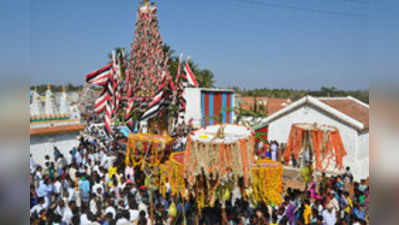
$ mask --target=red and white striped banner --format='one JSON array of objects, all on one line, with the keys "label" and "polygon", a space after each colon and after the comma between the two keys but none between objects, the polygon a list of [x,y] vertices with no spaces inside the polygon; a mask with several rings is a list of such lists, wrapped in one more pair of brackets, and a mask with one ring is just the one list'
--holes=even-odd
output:
[{"label": "red and white striped banner", "polygon": [[199,85],[190,67],[188,63],[188,61],[186,61],[186,63],[184,67],[183,78],[184,79],[189,83],[187,84],[197,87],[199,87]]}]

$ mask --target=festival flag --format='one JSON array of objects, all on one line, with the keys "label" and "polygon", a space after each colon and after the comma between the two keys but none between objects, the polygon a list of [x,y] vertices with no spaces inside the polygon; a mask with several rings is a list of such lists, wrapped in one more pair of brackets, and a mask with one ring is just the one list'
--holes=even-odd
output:
[{"label": "festival flag", "polygon": [[108,101],[105,108],[105,112],[104,121],[105,130],[107,133],[109,137],[110,135],[112,130],[111,129],[111,125],[112,111],[111,107],[108,103]]},{"label": "festival flag", "polygon": [[106,84],[112,73],[112,65],[111,63],[107,65],[98,70],[91,73],[86,76],[86,82],[89,84],[102,85]]},{"label": "festival flag", "polygon": [[178,85],[180,82],[181,66],[182,59],[183,57],[183,53],[181,53],[179,57],[177,72],[176,77],[175,83]]},{"label": "festival flag", "polygon": [[128,101],[127,109],[126,110],[125,119],[128,119],[130,116],[130,114],[133,108],[134,102],[135,101],[134,98],[130,98]]},{"label": "festival flag", "polygon": [[160,101],[158,102],[147,109],[140,118],[140,121],[149,119],[156,115],[160,110],[162,101]]},{"label": "festival flag", "polygon": [[168,85],[173,92],[175,92],[177,90],[173,82],[171,77],[169,75],[168,77]]},{"label": "festival flag", "polygon": [[190,85],[197,87],[199,87],[199,86],[194,74],[193,73],[188,63],[188,61],[186,61],[183,72],[183,80],[185,80]]},{"label": "festival flag", "polygon": [[98,98],[96,99],[94,109],[96,113],[100,113],[100,112],[104,111],[106,105],[109,100],[109,96],[108,92],[106,92]]},{"label": "festival flag", "polygon": [[[112,68],[114,72],[115,77],[116,79],[120,78],[121,74],[121,70],[120,59],[119,54],[117,55],[116,51],[112,51]],[[124,49],[120,50],[123,51],[123,50]]]},{"label": "festival flag", "polygon": [[163,79],[161,86],[158,90],[158,91],[154,96],[146,111],[141,115],[140,120],[140,121],[145,120],[151,118],[157,114],[160,110],[164,99],[164,90],[165,84],[167,80],[165,73]]}]

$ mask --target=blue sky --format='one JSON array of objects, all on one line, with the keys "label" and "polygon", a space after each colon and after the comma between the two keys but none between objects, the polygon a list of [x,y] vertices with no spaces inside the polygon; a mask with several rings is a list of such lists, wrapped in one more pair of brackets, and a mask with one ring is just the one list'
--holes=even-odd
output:
[{"label": "blue sky", "polygon": [[[202,68],[208,68],[215,73],[216,86],[220,87],[239,86],[243,88],[284,88],[317,89],[323,86],[333,86],[343,89],[368,88],[374,81],[398,81],[397,68],[399,40],[399,16],[395,15],[399,5],[398,1],[384,0],[337,0],[333,1],[315,0],[203,0],[199,1],[165,0],[158,0],[160,25],[160,31],[164,41],[173,47],[178,53],[182,52],[193,59]],[[2,69],[1,73],[7,76],[24,76],[31,84],[48,83],[62,84],[69,82],[83,85],[85,74],[97,69],[106,63],[108,54],[114,47],[125,47],[129,49],[133,39],[138,1],[132,0],[107,1],[103,0],[76,0],[60,1],[48,0],[14,1],[6,0],[0,11],[0,24],[3,29],[0,39],[0,47],[6,54],[1,54]]]}]

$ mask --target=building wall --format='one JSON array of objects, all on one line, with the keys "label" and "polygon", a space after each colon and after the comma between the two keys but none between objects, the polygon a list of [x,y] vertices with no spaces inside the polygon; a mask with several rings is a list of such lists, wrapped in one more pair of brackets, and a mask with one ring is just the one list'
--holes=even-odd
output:
[{"label": "building wall", "polygon": [[193,119],[193,124],[196,128],[201,126],[201,117],[202,119],[201,110],[201,89],[199,88],[185,88],[183,95],[186,101],[186,105],[185,122],[188,123],[190,119]]},{"label": "building wall", "polygon": [[[193,125],[196,127],[201,127],[203,121],[202,120],[206,117],[205,108],[207,108],[208,113],[210,116],[214,116],[215,112],[223,112],[224,122],[228,123],[234,120],[235,116],[232,111],[228,117],[226,112],[221,110],[224,108],[233,108],[235,104],[234,101],[234,92],[226,90],[211,89],[201,88],[185,88],[183,95],[186,100],[186,105],[185,122],[188,123],[190,119],[193,119]],[[208,101],[206,104],[204,100],[204,96],[208,96]],[[214,120],[210,120],[211,124],[213,124]],[[227,102],[229,98],[230,102]],[[226,96],[229,95],[229,97]]]},{"label": "building wall", "polygon": [[[339,131],[346,151],[347,151],[347,156],[344,157],[343,162],[344,166],[350,166],[355,177],[359,179],[361,175],[361,168],[360,164],[357,159],[358,141],[359,136],[357,131],[353,128],[332,117],[331,115],[326,113],[315,107],[308,104],[304,105],[273,121],[269,124],[269,128],[268,139],[286,143],[287,142],[291,126],[294,123],[313,123],[315,122],[322,125],[328,125],[336,127]],[[328,169],[332,169],[335,165],[332,164]]]},{"label": "building wall", "polygon": [[69,152],[73,147],[77,147],[79,140],[78,141],[79,132],[71,132],[73,133],[61,134],[50,135],[36,136],[30,136],[30,152],[35,162],[41,165],[44,165],[44,159],[45,155],[49,155],[52,160],[54,160],[53,147],[56,146],[67,159],[69,162],[71,159]]},{"label": "building wall", "polygon": [[220,90],[222,91],[208,90],[206,89],[201,91],[201,102],[202,120],[203,118],[202,124],[203,126],[212,125],[219,123],[218,118],[219,118],[221,123],[232,123],[233,115],[232,117],[233,112],[226,109],[231,109],[234,105],[234,96],[233,92]]},{"label": "building wall", "polygon": [[360,179],[365,178],[367,178],[369,175],[369,131],[359,134],[359,148],[357,158],[359,162]]}]

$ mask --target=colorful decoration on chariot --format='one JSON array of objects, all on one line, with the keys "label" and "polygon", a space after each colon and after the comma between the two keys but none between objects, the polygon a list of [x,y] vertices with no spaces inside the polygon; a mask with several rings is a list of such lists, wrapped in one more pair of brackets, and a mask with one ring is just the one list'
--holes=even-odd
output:
[{"label": "colorful decoration on chariot", "polygon": [[[137,14],[137,20],[135,28],[134,41],[131,45],[131,51],[129,62],[127,62],[123,49],[113,53],[113,58],[112,62],[86,76],[86,82],[90,85],[94,85],[103,86],[103,90],[96,100],[94,108],[96,113],[104,113],[104,123],[107,133],[111,132],[112,119],[118,115],[123,106],[123,116],[127,125],[132,132],[138,132],[141,121],[148,120],[155,116],[159,116],[159,120],[168,119],[159,123],[172,124],[177,125],[179,117],[185,110],[186,102],[183,96],[183,91],[185,86],[190,85],[199,86],[193,73],[188,64],[188,59],[181,73],[180,68],[181,60],[180,60],[178,73],[174,82],[169,74],[168,65],[169,55],[165,53],[161,36],[159,31],[156,5],[146,0],[139,8]],[[169,109],[171,105],[176,106],[178,110],[175,112]]]},{"label": "colorful decoration on chariot", "polygon": [[252,199],[258,202],[263,202],[267,204],[272,204],[277,205],[281,204],[282,200],[283,186],[282,187],[283,168],[282,163],[266,159],[261,159],[256,161],[252,168]]},{"label": "colorful decoration on chariot", "polygon": [[[149,1],[145,1],[143,5],[138,9],[136,27],[134,37],[134,41],[131,46],[131,55],[127,71],[131,85],[133,95],[143,97],[141,100],[136,103],[144,103],[148,104],[150,100],[156,93],[163,79],[162,75],[168,72],[168,67],[167,63],[169,59],[167,55],[164,54],[163,48],[163,44],[158,25],[157,8],[154,3],[149,3]],[[145,108],[143,104],[137,104],[138,107],[142,107],[142,112]]]},{"label": "colorful decoration on chariot", "polygon": [[[116,56],[116,51],[112,51],[112,63],[110,63],[98,70],[86,75],[86,80],[87,84],[94,85],[102,86],[103,88],[101,93],[95,101],[94,110],[97,113],[101,113],[105,111],[104,116],[104,120],[105,130],[110,136],[111,132],[111,127],[112,119],[116,112],[119,108],[120,104],[122,87],[121,76],[121,70],[123,61],[119,60],[122,57]],[[125,54],[121,50],[120,54]]]},{"label": "colorful decoration on chariot", "polygon": [[161,193],[165,196],[166,192],[166,183],[169,183],[171,191],[171,195],[174,196],[178,195],[183,196],[185,195],[185,191],[184,170],[184,152],[177,152],[171,154],[168,161],[160,165],[161,175],[160,173],[161,178],[160,189]]},{"label": "colorful decoration on chariot", "polygon": [[315,168],[324,171],[330,167],[332,160],[335,164],[335,168],[342,169],[343,167],[343,157],[347,154],[344,148],[338,129],[331,126],[303,123],[298,123],[292,125],[287,143],[287,146],[283,156],[286,163],[288,163],[292,155],[296,159],[298,159],[300,154],[310,149],[308,153],[310,159],[315,159]]},{"label": "colorful decoration on chariot", "polygon": [[143,168],[145,164],[152,166],[157,166],[161,163],[165,161],[168,157],[171,150],[172,138],[168,136],[164,135],[160,135],[137,133],[139,134],[131,134],[128,138],[125,160],[125,165],[133,165],[133,167],[140,166]]},{"label": "colorful decoration on chariot", "polygon": [[218,177],[220,183],[226,182],[227,178],[231,175],[235,175],[237,177],[243,177],[246,186],[248,185],[250,180],[252,163],[254,162],[254,132],[250,129],[242,126],[227,124],[220,124],[206,127],[193,132],[188,138],[184,162],[185,175],[191,185],[195,182],[195,178],[202,173],[203,169],[207,178],[212,174]]}]

